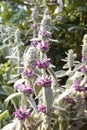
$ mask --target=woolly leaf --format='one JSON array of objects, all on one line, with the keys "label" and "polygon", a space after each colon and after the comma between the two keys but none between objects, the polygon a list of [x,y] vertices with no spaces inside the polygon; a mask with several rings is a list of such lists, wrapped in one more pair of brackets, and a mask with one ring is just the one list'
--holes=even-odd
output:
[{"label": "woolly leaf", "polygon": [[73,71],[76,71],[80,69],[84,66],[84,63],[78,63],[80,64],[76,65]]},{"label": "woolly leaf", "polygon": [[37,111],[37,107],[34,99],[30,96],[29,95],[28,99],[31,106],[34,110],[36,113]]},{"label": "woolly leaf", "polygon": [[47,88],[43,88],[43,102],[47,109],[47,113],[49,111],[51,106],[52,106],[53,102],[53,93],[51,87],[45,87]]},{"label": "woolly leaf", "polygon": [[5,99],[5,102],[8,102],[13,98],[21,95],[21,93],[17,92],[15,93],[14,93],[9,96]]},{"label": "woolly leaf", "polygon": [[56,76],[59,78],[66,76],[66,71],[62,70],[55,72]]}]

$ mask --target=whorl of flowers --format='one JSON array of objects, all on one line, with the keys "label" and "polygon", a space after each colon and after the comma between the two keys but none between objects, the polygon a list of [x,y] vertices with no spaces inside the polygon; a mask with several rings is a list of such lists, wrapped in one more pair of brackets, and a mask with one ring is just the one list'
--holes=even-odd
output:
[{"label": "whorl of flowers", "polygon": [[48,41],[42,41],[38,43],[37,48],[43,52],[48,52],[50,48],[50,45]]},{"label": "whorl of flowers", "polygon": [[34,71],[32,69],[28,71],[27,69],[23,69],[22,74],[25,78],[33,78],[34,76]]},{"label": "whorl of flowers", "polygon": [[37,60],[36,62],[36,66],[40,69],[44,68],[48,68],[50,64],[51,63],[49,58],[45,58],[43,61]]},{"label": "whorl of flowers", "polygon": [[26,109],[24,110],[26,111],[22,112],[21,106],[18,110],[17,108],[15,112],[12,113],[16,116],[15,117],[22,121],[26,121],[24,120],[27,119],[31,114],[30,110]]},{"label": "whorl of flowers", "polygon": [[24,84],[18,84],[17,89],[18,91],[22,92],[27,95],[35,93],[34,92],[32,84],[30,87],[29,85],[29,87]]},{"label": "whorl of flowers", "polygon": [[37,80],[37,85],[41,86],[47,88],[45,87],[50,87],[52,82],[53,81],[49,78],[51,77],[46,76],[45,78],[41,77],[38,77]]},{"label": "whorl of flowers", "polygon": [[39,112],[47,113],[46,112],[46,107],[41,103],[39,103],[37,107]]}]

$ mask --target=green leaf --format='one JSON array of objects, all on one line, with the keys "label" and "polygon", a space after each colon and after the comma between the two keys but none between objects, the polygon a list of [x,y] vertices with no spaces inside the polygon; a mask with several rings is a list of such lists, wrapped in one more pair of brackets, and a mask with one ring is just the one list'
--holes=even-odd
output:
[{"label": "green leaf", "polygon": [[21,95],[21,93],[17,92],[15,93],[14,93],[9,96],[5,99],[5,102],[8,102],[15,97],[17,97]]},{"label": "green leaf", "polygon": [[34,89],[34,91],[36,96],[39,95],[40,91],[41,91],[42,87],[38,86],[35,82]]},{"label": "green leaf", "polygon": [[5,110],[4,112],[0,114],[0,121],[1,121],[6,118],[7,118],[9,114],[8,111],[9,110]]},{"label": "green leaf", "polygon": [[60,78],[66,76],[66,71],[62,70],[58,71],[55,72],[55,73],[58,78]]},{"label": "green leaf", "polygon": [[36,112],[37,112],[37,108],[35,100],[30,96],[28,98],[30,104],[34,110]]},{"label": "green leaf", "polygon": [[43,88],[42,93],[43,91],[43,102],[47,109],[47,113],[49,111],[53,103],[53,92],[51,88],[52,87],[45,87],[47,88]]}]

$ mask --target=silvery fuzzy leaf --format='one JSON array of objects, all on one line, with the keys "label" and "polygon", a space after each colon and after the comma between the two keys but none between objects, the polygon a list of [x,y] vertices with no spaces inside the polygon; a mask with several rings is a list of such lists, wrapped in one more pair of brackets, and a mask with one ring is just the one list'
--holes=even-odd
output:
[{"label": "silvery fuzzy leaf", "polygon": [[77,64],[73,70],[74,71],[80,70],[85,64],[86,63],[79,63],[78,66]]},{"label": "silvery fuzzy leaf", "polygon": [[[14,93],[14,89],[10,87],[4,86],[2,86],[3,89],[8,96]],[[11,101],[15,108],[15,104],[18,104],[18,102],[17,98],[13,98],[15,99],[11,99]],[[8,105],[8,102],[6,102],[6,105]]]},{"label": "silvery fuzzy leaf", "polygon": [[82,74],[84,73],[77,71],[76,71],[74,75],[69,78],[70,80],[74,80],[84,75]]},{"label": "silvery fuzzy leaf", "polygon": [[50,64],[49,67],[52,68],[56,68],[56,66],[52,64]]},{"label": "silvery fuzzy leaf", "polygon": [[60,78],[66,76],[66,71],[62,70],[57,71],[55,72],[56,76],[56,77]]},{"label": "silvery fuzzy leaf", "polygon": [[76,114],[77,117],[81,116],[84,112],[85,109],[86,111],[87,107],[87,103],[84,101],[82,104],[82,105],[79,110],[77,116]]},{"label": "silvery fuzzy leaf", "polygon": [[59,97],[57,101],[57,103],[65,97],[70,94],[73,90],[73,88],[69,88],[71,89],[66,89],[65,92],[62,93]]},{"label": "silvery fuzzy leaf", "polygon": [[53,69],[49,67],[47,70],[48,71],[50,75],[52,75],[55,80],[57,80],[57,78]]},{"label": "silvery fuzzy leaf", "polygon": [[37,112],[37,108],[35,100],[34,101],[33,97],[30,96],[29,95],[28,100],[30,104],[34,110],[36,112]]},{"label": "silvery fuzzy leaf", "polygon": [[21,95],[21,93],[17,92],[15,93],[14,93],[9,96],[5,99],[5,102],[8,102],[13,98]]},{"label": "silvery fuzzy leaf", "polygon": [[60,41],[52,39],[49,39],[50,42],[60,43]]},{"label": "silvery fuzzy leaf", "polygon": [[48,111],[49,111],[53,103],[53,93],[51,87],[45,87],[47,88],[43,88],[42,93],[43,91],[43,102],[46,107],[48,113]]},{"label": "silvery fuzzy leaf", "polygon": [[34,86],[35,97],[36,96],[38,96],[42,88],[35,83]]},{"label": "silvery fuzzy leaf", "polygon": [[15,56],[8,56],[4,57],[6,58],[9,59],[7,58],[12,59],[17,59],[17,57]]},{"label": "silvery fuzzy leaf", "polygon": [[11,123],[10,123],[1,129],[2,130],[16,130],[17,124],[20,122],[16,119]]},{"label": "silvery fuzzy leaf", "polygon": [[3,89],[7,95],[9,95],[13,93],[14,93],[14,92],[13,88],[5,86],[2,86]]},{"label": "silvery fuzzy leaf", "polygon": [[73,83],[73,82],[74,81],[69,78],[66,82],[65,88],[66,86],[66,88],[70,88]]},{"label": "silvery fuzzy leaf", "polygon": [[7,118],[9,114],[8,111],[8,110],[3,111],[5,112],[0,113],[0,121],[4,120],[3,119]]},{"label": "silvery fuzzy leaf", "polygon": [[43,39],[39,38],[33,38],[29,41],[41,41]]},{"label": "silvery fuzzy leaf", "polygon": [[69,68],[67,62],[63,67],[63,69]]}]

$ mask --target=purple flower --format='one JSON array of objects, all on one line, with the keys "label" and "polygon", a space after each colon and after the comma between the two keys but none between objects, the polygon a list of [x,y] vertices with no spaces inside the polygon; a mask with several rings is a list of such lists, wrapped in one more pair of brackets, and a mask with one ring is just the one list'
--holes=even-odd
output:
[{"label": "purple flower", "polygon": [[34,74],[33,70],[27,71],[25,68],[22,73],[22,75],[28,78],[32,78],[34,75]]},{"label": "purple flower", "polygon": [[64,98],[66,102],[73,105],[74,103],[75,105],[76,100],[75,102],[75,97],[71,97],[67,96]]},{"label": "purple flower", "polygon": [[75,83],[74,82],[72,86],[75,90],[76,91],[80,92],[85,91],[86,87],[84,84],[84,86],[80,86],[80,82],[82,82],[80,80],[76,80]]},{"label": "purple flower", "polygon": [[80,84],[81,81],[80,80],[77,80],[73,83],[72,87],[76,90],[74,91],[79,91],[80,92],[81,91]]},{"label": "purple flower", "polygon": [[49,51],[50,47],[48,41],[43,42],[45,43],[41,42],[37,44],[39,45],[37,46],[40,50],[41,48],[41,51],[45,52]]},{"label": "purple flower", "polygon": [[33,86],[28,87],[24,84],[19,84],[17,87],[18,90],[26,94],[33,94],[34,93]]},{"label": "purple flower", "polygon": [[39,59],[36,63],[36,66],[41,69],[44,68],[45,68],[49,67],[50,63],[50,59],[49,58],[45,58],[43,62],[42,63]]},{"label": "purple flower", "polygon": [[83,62],[87,61],[87,58],[83,52],[82,55],[81,61]]},{"label": "purple flower", "polygon": [[41,112],[46,113],[46,107],[44,105],[43,106],[41,102],[37,107],[38,107],[38,111]]},{"label": "purple flower", "polygon": [[34,29],[37,29],[38,25],[38,24],[35,23],[30,26]]},{"label": "purple flower", "polygon": [[51,77],[46,76],[45,79],[41,77],[40,76],[37,80],[37,83],[38,85],[46,88],[46,87],[50,87],[50,86],[52,82],[50,78]]},{"label": "purple flower", "polygon": [[18,110],[17,108],[15,112],[12,113],[16,116],[15,117],[22,121],[26,121],[24,120],[29,117],[31,114],[31,113],[27,108],[24,113],[23,111],[22,113],[22,109],[20,107]]},{"label": "purple flower", "polygon": [[83,66],[81,69],[81,70],[83,73],[87,73],[87,69],[86,66]]}]

